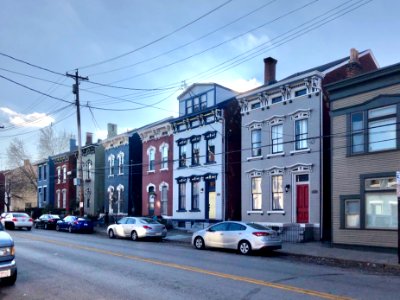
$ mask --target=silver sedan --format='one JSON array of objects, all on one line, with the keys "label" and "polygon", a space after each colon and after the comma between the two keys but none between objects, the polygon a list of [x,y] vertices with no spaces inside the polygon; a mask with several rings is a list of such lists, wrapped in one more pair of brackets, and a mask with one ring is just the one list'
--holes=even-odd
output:
[{"label": "silver sedan", "polygon": [[249,223],[229,221],[218,223],[207,228],[193,233],[192,238],[192,243],[196,249],[203,249],[207,247],[234,249],[238,250],[242,254],[247,255],[253,250],[262,250],[260,249],[274,250],[282,248],[282,241],[274,230],[255,223]]},{"label": "silver sedan", "polygon": [[155,238],[159,240],[167,236],[167,231],[166,227],[162,224],[150,218],[142,217],[124,217],[115,224],[109,225],[107,229],[107,233],[109,238],[122,237],[130,237],[134,242],[140,238]]}]

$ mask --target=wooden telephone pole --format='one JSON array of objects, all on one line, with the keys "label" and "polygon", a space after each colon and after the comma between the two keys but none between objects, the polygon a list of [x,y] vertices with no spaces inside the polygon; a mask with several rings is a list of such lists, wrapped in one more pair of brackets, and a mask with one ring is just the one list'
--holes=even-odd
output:
[{"label": "wooden telephone pole", "polygon": [[78,75],[78,70],[76,70],[75,75],[66,73],[66,77],[70,77],[75,79],[75,83],[73,85],[73,92],[76,96],[77,118],[78,141],[78,155],[77,186],[79,193],[79,200],[80,216],[84,216],[84,201],[83,178],[83,171],[82,152],[81,129],[80,107],[79,92],[79,84],[80,80],[89,80],[89,77],[82,77]]}]

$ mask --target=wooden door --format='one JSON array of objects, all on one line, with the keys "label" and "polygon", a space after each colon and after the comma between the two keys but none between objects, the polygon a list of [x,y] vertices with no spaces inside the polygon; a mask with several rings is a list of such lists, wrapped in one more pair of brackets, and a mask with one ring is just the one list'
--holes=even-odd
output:
[{"label": "wooden door", "polygon": [[297,223],[308,223],[309,221],[309,185],[307,184],[296,185],[296,190],[297,210]]}]

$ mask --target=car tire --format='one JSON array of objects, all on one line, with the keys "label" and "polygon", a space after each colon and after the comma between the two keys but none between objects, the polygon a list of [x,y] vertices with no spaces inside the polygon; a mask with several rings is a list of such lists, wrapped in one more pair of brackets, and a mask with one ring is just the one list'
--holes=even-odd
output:
[{"label": "car tire", "polygon": [[249,255],[251,252],[251,246],[249,242],[247,241],[241,241],[240,243],[239,241],[238,249],[240,253],[241,254],[245,255]]},{"label": "car tire", "polygon": [[15,275],[13,275],[9,277],[5,278],[2,279],[2,283],[7,286],[10,286],[15,284],[17,277],[17,269],[14,274]]},{"label": "car tire", "polygon": [[32,227],[26,227],[28,231],[31,231]]},{"label": "car tire", "polygon": [[114,239],[115,237],[115,235],[113,229],[110,229],[108,232],[108,236],[110,239]]},{"label": "car tire", "polygon": [[205,248],[205,246],[204,239],[201,237],[199,236],[195,238],[194,243],[194,247],[199,250],[201,250]]},{"label": "car tire", "polygon": [[131,235],[131,239],[134,241],[137,241],[138,240],[138,236],[136,231],[132,231]]},{"label": "car tire", "polygon": [[44,224],[44,229],[47,230],[48,228],[48,224]]},{"label": "car tire", "polygon": [[71,224],[68,228],[68,232],[71,233],[72,233],[73,229],[72,231],[72,227]]},{"label": "car tire", "polygon": [[60,231],[60,229],[59,225],[56,225],[56,231]]}]

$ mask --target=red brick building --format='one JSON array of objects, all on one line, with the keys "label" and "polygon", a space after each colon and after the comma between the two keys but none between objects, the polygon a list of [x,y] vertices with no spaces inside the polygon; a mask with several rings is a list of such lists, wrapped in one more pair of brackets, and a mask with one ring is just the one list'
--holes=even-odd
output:
[{"label": "red brick building", "polygon": [[54,208],[56,209],[65,210],[66,213],[75,211],[80,208],[76,198],[76,187],[74,184],[74,178],[76,178],[77,160],[77,151],[72,152],[68,152],[54,156],[52,158],[54,162],[54,196]]},{"label": "red brick building", "polygon": [[142,183],[142,216],[160,216],[167,218],[172,216],[173,178],[173,132],[171,124],[168,122],[173,118],[168,118],[152,124],[141,129],[138,132],[142,141],[142,172],[143,176]]}]

